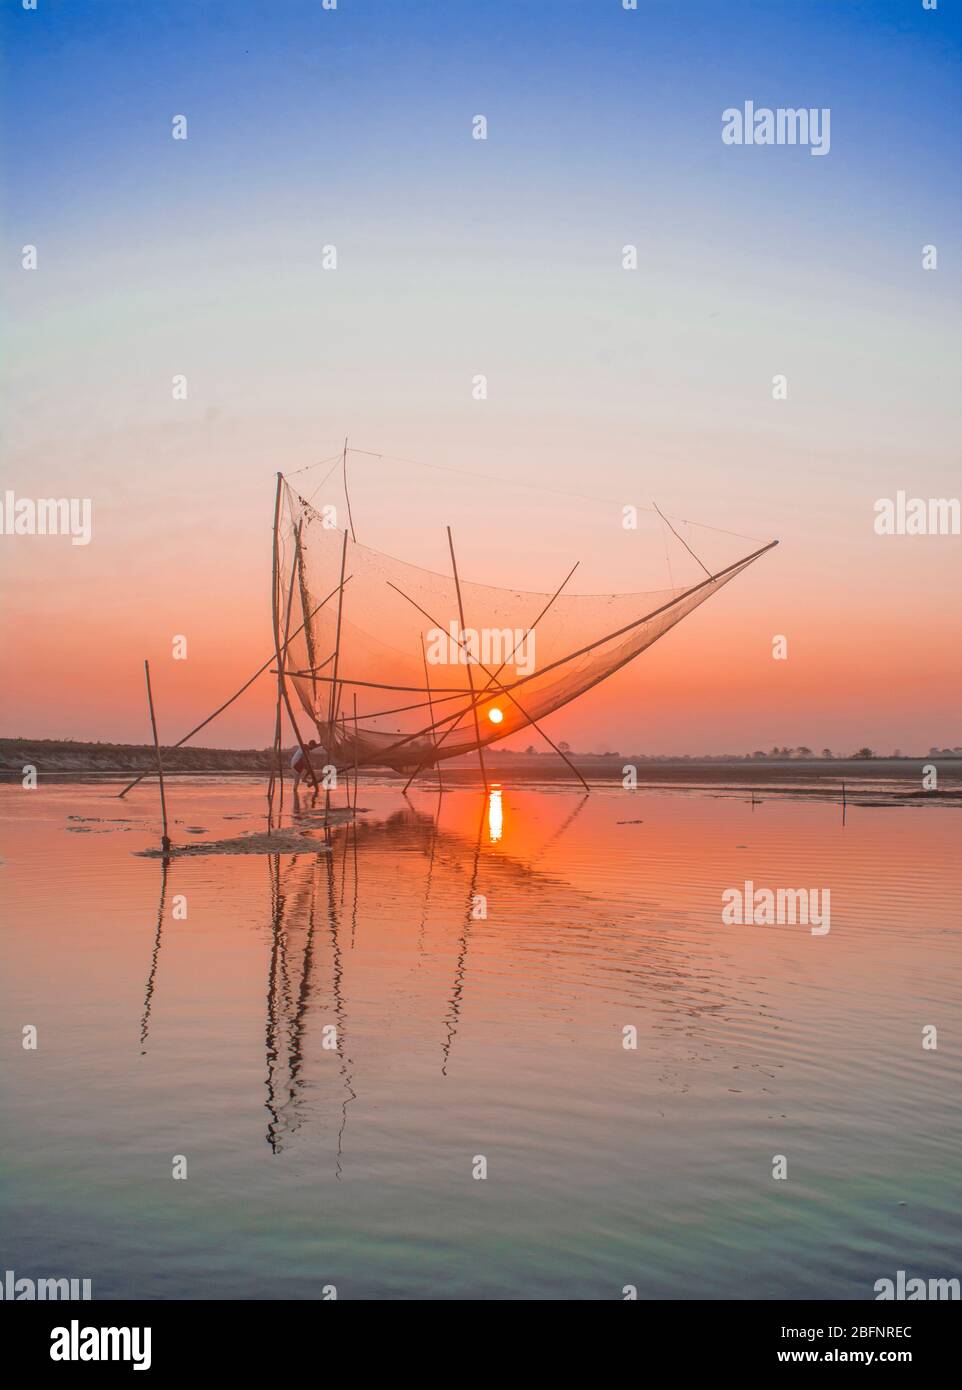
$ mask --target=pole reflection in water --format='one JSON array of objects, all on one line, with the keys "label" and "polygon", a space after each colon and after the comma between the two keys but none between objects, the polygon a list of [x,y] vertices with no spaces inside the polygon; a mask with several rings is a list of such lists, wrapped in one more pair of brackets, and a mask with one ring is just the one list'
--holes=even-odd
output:
[{"label": "pole reflection in water", "polygon": [[[315,850],[266,855],[269,929],[266,944],[266,1017],[264,1022],[266,1141],[274,1155],[283,1153],[306,1123],[331,1135],[335,1176],[342,1176],[351,1109],[364,1098],[358,1065],[370,1088],[382,1090],[384,1047],[423,1050],[436,1032],[436,1069],[448,1079],[472,990],[472,955],[479,942],[485,951],[482,992],[491,989],[492,950],[497,969],[503,969],[505,952],[523,962],[531,952],[538,970],[598,943],[584,935],[592,921],[649,971],[659,950],[650,939],[638,943],[629,923],[613,922],[610,880],[601,894],[559,876],[569,856],[554,851],[582,813],[589,798],[558,793],[536,804],[536,813],[525,818],[520,795],[495,783],[485,796],[473,792],[438,794],[425,811],[405,797],[403,805],[379,816],[371,809],[352,822],[323,827],[312,811],[292,813],[293,823],[317,833]],[[143,1046],[156,991],[167,874],[165,869],[141,1028]],[[674,971],[661,964],[655,971],[660,991],[672,991]],[[558,910],[545,937],[544,903],[550,899]],[[387,1043],[401,1018],[407,1029],[401,1041]],[[478,1044],[479,1013],[472,1009],[472,1045]],[[630,911],[646,907],[635,891]],[[177,869],[186,877],[192,865],[182,860]],[[506,835],[510,802],[511,836]]]},{"label": "pole reflection in water", "polygon": [[[440,1044],[440,1072],[447,1078],[470,983],[470,954],[475,933],[485,928],[487,892],[481,877],[490,876],[498,903],[528,901],[534,909],[540,883],[558,893],[557,877],[537,874],[534,865],[571,827],[589,799],[583,794],[569,811],[570,793],[558,798],[561,820],[546,836],[532,835],[524,859],[513,856],[505,842],[505,789],[496,784],[476,802],[474,793],[465,793],[453,818],[458,828],[441,829],[442,799],[440,793],[431,812],[418,810],[406,795],[405,806],[381,820],[360,820],[328,831],[328,851],[316,857],[290,856],[283,871],[289,892],[273,892],[275,919],[287,909],[291,924],[286,930],[274,929],[282,964],[299,951],[306,954],[313,932],[315,907],[312,888],[309,907],[307,882],[322,874],[327,885],[326,912],[330,944],[327,962],[319,968],[317,987],[308,983],[311,971],[301,966],[301,1004],[288,1031],[297,1043],[289,1052],[285,1107],[277,1106],[278,1073],[283,1054],[276,1044],[277,1027],[269,1029],[269,1142],[276,1153],[301,1124],[303,1058],[301,1042],[309,995],[315,1012],[324,996],[325,979],[334,1013],[344,1095],[338,1135],[337,1170],[339,1175],[348,1105],[356,1100],[351,1061],[345,1050],[348,1024],[345,991],[345,960],[341,946],[349,877],[351,881],[351,930],[346,952],[349,960],[356,948],[358,916],[378,906],[384,893],[391,895],[393,940],[401,953],[409,944],[408,928],[416,923],[413,942],[420,965],[431,952],[427,943],[433,906],[441,919],[441,941],[435,940],[433,954],[441,957],[454,948],[447,986],[435,1007],[444,1032]],[[564,884],[563,890],[576,906],[575,919],[598,910],[595,898]],[[272,964],[269,988],[269,1019],[285,1010],[285,997]],[[366,905],[358,895],[362,860],[373,894]],[[422,890],[416,889],[420,877],[410,871],[414,857],[427,861]],[[452,908],[460,897],[456,936],[451,940]],[[473,836],[467,832],[472,801],[477,819]],[[305,944],[300,944],[299,921],[310,922]],[[396,1001],[386,997],[383,1008],[390,1010]],[[486,863],[485,851],[496,851]]]},{"label": "pole reflection in water", "polygon": [[[177,808],[216,851],[144,860],[157,841],[152,819],[111,821],[102,787],[50,787],[28,820],[10,788],[4,854],[6,1016],[39,1022],[46,1043],[34,1065],[10,1069],[7,1239],[21,1267],[49,1267],[49,1229],[35,1214],[49,1209],[105,1294],[314,1296],[319,1277],[339,1276],[349,1297],[617,1295],[629,1269],[647,1295],[731,1296],[731,1268],[754,1270],[743,1291],[761,1297],[788,1278],[788,1292],[863,1298],[877,1276],[877,1250],[906,1240],[903,1200],[914,1214],[915,1263],[947,1266],[953,1244],[959,1067],[952,1051],[906,1053],[906,1041],[937,1008],[953,1028],[959,995],[957,810],[854,802],[849,783],[844,829],[835,793],[746,799],[743,790],[594,791],[492,783],[490,797],[463,785],[419,786],[405,803],[398,780],[360,778],[357,820],[323,827],[323,798],[296,817],[286,796],[283,833],[262,853],[222,848],[260,826],[262,783],[182,784]],[[832,885],[832,933],[721,924],[721,894],[747,881]],[[761,1156],[791,1144],[806,1177],[789,1204],[765,1186]],[[190,1156],[192,1181],[173,1190],[158,1180],[174,1152]],[[473,1183],[472,1155],[486,1154],[495,1182]],[[804,1259],[788,1274],[783,1251],[795,1241]],[[866,1179],[864,1151],[879,1155]]]}]

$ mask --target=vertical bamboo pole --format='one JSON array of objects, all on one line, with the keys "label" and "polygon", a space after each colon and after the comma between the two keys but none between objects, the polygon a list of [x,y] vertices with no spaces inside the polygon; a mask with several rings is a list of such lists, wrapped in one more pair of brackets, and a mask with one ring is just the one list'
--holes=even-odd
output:
[{"label": "vertical bamboo pole", "polygon": [[276,765],[277,757],[276,746],[277,742],[275,729],[275,734],[271,744],[269,776],[267,794],[268,809],[267,814],[267,833],[270,834],[272,826],[272,818],[273,796],[276,773]]},{"label": "vertical bamboo pole", "polygon": [[354,739],[354,801],[353,806],[355,817],[356,815],[358,790],[358,726],[357,703],[356,690],[353,695]]},{"label": "vertical bamboo pole", "polygon": [[[486,793],[489,788],[480,737],[480,728],[477,705],[475,698],[474,684],[470,653],[468,651],[467,670],[476,734],[476,742],[484,788]],[[447,532],[457,595],[462,642],[464,637],[465,623],[463,605],[452,534],[450,526],[447,526]]]},{"label": "vertical bamboo pole", "polygon": [[[358,830],[357,809],[358,787],[358,730],[357,697],[355,689],[353,696],[354,736],[354,793],[353,812],[350,825],[353,853],[353,896],[352,919],[352,948],[356,937],[358,887]],[[345,826],[345,838],[349,827]]]},{"label": "vertical bamboo pole", "polygon": [[[280,815],[283,810],[283,766],[281,708],[281,679],[278,655],[279,649],[278,577],[279,557],[279,525],[283,480],[282,474],[278,470],[275,500],[272,545],[272,623],[275,645],[275,657],[278,661],[277,690],[274,743],[276,760],[276,776],[280,784]],[[271,829],[271,822],[274,778],[272,778],[269,793],[269,805],[268,834]]]},{"label": "vertical bamboo pole", "polygon": [[305,767],[305,775],[309,778],[317,791],[317,781],[313,766],[300,732],[287,689],[285,664],[293,602],[294,585],[297,566],[297,557],[295,553],[287,595],[287,612],[283,645],[280,644],[279,619],[275,629],[275,647],[279,688]]},{"label": "vertical bamboo pole", "polygon": [[[198,732],[233,703],[276,660],[276,652],[272,654],[247,681],[211,714],[170,747],[179,748],[195,736]],[[123,797],[150,774],[145,771],[134,778],[118,795],[118,799]],[[305,620],[308,621],[332,598],[336,590],[332,590],[322,602],[315,607]],[[290,636],[289,641],[298,635],[306,626],[303,622]]]},{"label": "vertical bamboo pole", "polygon": [[304,564],[301,540],[301,523],[295,529],[295,549],[302,614],[304,618],[303,628],[312,680],[312,698],[316,712],[317,694],[317,664],[314,637],[309,615],[309,596],[304,571]]},{"label": "vertical bamboo pole", "polygon": [[[338,679],[339,654],[342,620],[344,575],[346,564],[346,554],[348,534],[345,529],[343,539],[336,627],[335,649],[333,657],[333,665],[329,699],[329,717],[328,721],[330,736],[333,740],[333,725],[335,713],[335,701]],[[334,751],[330,748],[329,753]]]},{"label": "vertical bamboo pole", "polygon": [[[301,753],[305,771],[317,789],[316,775],[308,753],[303,743],[287,692],[284,667],[288,638],[286,631],[283,652],[280,635],[279,589],[279,530],[282,493],[284,481],[282,472],[278,471],[273,525],[272,570],[272,618],[277,676],[277,702],[275,736],[277,747],[277,763],[280,792],[279,808],[281,815],[283,810],[283,775],[282,704],[286,708],[296,740]],[[295,550],[287,601],[287,631],[289,632],[291,607],[298,555]],[[269,791],[269,829],[273,787]],[[343,568],[341,580],[343,586]]]},{"label": "vertical bamboo pole", "polygon": [[352,513],[347,481],[347,463],[348,441],[347,437],[345,437],[342,459],[343,481],[343,485],[347,506],[349,523],[352,540],[356,543],[356,536],[353,522]]},{"label": "vertical bamboo pole", "polygon": [[[334,723],[342,621],[344,579],[348,534],[346,528],[343,537],[336,628],[336,634],[329,702],[328,733],[328,759],[333,761],[335,752],[334,745],[335,738]],[[329,789],[326,789],[325,810],[325,822],[326,824],[330,801]]]},{"label": "vertical bamboo pole", "polygon": [[170,854],[171,844],[168,833],[168,825],[162,762],[159,743],[152,695],[149,666],[149,662],[145,659],[144,663],[149,710],[158,771],[162,817],[162,850],[165,857]]}]

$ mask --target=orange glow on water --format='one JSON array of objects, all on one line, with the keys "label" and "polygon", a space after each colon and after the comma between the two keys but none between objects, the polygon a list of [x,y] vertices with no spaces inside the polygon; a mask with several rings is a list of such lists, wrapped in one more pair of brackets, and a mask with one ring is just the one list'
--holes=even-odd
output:
[{"label": "orange glow on water", "polygon": [[500,786],[493,786],[490,792],[488,803],[488,826],[490,843],[494,844],[499,842],[502,838],[503,832],[503,817],[502,790]]}]

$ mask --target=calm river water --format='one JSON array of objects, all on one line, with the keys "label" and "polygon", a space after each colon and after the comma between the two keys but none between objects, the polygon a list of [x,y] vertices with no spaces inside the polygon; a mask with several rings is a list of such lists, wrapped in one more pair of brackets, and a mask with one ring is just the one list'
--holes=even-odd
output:
[{"label": "calm river water", "polygon": [[[941,807],[848,807],[823,802],[607,787],[586,798],[567,787],[412,792],[406,801],[396,783],[361,783],[358,828],[341,827],[300,854],[184,857],[169,866],[134,853],[158,842],[156,788],[145,786],[119,802],[114,784],[0,788],[2,847],[3,1216],[0,1265],[22,1275],[91,1277],[94,1298],[319,1298],[333,1285],[339,1298],[621,1299],[628,1285],[642,1298],[873,1298],[877,1278],[962,1274],[959,1172],[962,995],[960,811]],[[261,782],[176,780],[169,791],[175,844],[225,838],[264,827]],[[757,887],[830,889],[830,931],[817,935],[804,925],[725,925],[721,894],[749,880]]]}]

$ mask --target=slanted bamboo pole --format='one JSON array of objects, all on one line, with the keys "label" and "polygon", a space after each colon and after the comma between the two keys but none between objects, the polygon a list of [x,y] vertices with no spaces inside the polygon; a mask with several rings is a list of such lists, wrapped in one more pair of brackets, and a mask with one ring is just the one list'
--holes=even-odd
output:
[{"label": "slanted bamboo pole", "polygon": [[[278,776],[280,787],[280,810],[283,811],[283,771],[282,706],[286,709],[301,755],[306,771],[317,790],[317,781],[308,751],[304,746],[287,691],[284,665],[286,648],[289,640],[286,630],[283,650],[280,638],[279,587],[279,529],[282,494],[284,483],[283,474],[278,471],[274,515],[272,612],[278,687],[277,701],[278,767]],[[297,548],[292,566],[287,605],[287,630],[289,631],[291,606],[297,563]],[[343,585],[343,570],[341,577]]]},{"label": "slanted bamboo pole", "polygon": [[654,510],[665,523],[680,542],[701,567],[709,578],[713,577],[711,573],[690,546],[679,533],[664,514],[660,510],[657,505],[653,503]]},{"label": "slanted bamboo pole", "polygon": [[[446,720],[434,721],[433,705],[430,712],[432,721],[431,730],[437,750],[456,729],[468,710],[461,711],[456,717],[450,717]],[[526,635],[530,636],[555,602],[581,562],[577,560],[539,613],[526,630]],[[493,679],[497,680],[506,666],[511,662],[523,637],[517,641],[509,654],[496,671]],[[448,722],[448,727],[438,740],[437,730],[442,722]],[[479,701],[485,696],[492,683],[490,679],[479,695]],[[413,780],[413,775],[407,785]],[[398,590],[406,598],[402,591]]]},{"label": "slanted bamboo pole", "polygon": [[[483,783],[486,793],[489,788],[480,736],[480,727],[477,704],[475,700],[475,694],[470,652],[468,652],[468,660],[466,665],[476,733],[476,744]],[[464,610],[451,529],[448,525],[447,533],[457,596],[461,634],[464,635],[465,627]]]},{"label": "slanted bamboo pole", "polygon": [[[497,678],[481,661],[477,662],[481,671],[489,677],[488,682],[478,699],[482,698],[493,684],[499,690],[514,704],[525,720],[549,745],[566,764],[580,781],[587,791],[591,789],[581,773],[536,721],[524,709],[508,687],[502,684]],[[425,609],[396,586],[391,585],[437,628],[438,622]],[[474,700],[474,691],[472,685],[476,730],[478,726],[477,706],[479,701]],[[457,639],[459,645],[470,658],[470,654],[463,641]]]},{"label": "slanted bamboo pole", "polygon": [[[276,661],[276,652],[272,652],[253,675],[231,696],[212,713],[170,747],[174,749],[181,747],[234,702]],[[118,795],[120,799],[151,774],[146,770],[132,780]],[[322,602],[315,607],[310,615],[311,618],[327,604],[337,591],[336,589],[330,592]],[[288,642],[292,641],[304,628],[306,624],[302,623],[289,637]],[[353,576],[348,576],[344,583],[348,583]]]},{"label": "slanted bamboo pole", "polygon": [[[427,699],[431,722],[430,732],[435,753],[435,768],[438,779],[438,787],[439,793],[443,791],[443,786],[440,767],[440,762],[437,756],[438,742],[433,700],[426,658],[426,652],[423,635],[421,633],[420,641]],[[413,782],[427,764],[421,761],[409,777],[401,793],[406,794]]]},{"label": "slanted bamboo pole", "polygon": [[[714,575],[685,590],[666,603],[614,631],[607,633],[591,642],[556,659],[547,666],[540,668],[535,674],[539,677],[639,627],[673,608],[714,581],[725,577],[750,563],[780,543],[776,540],[719,571]],[[380,689],[395,689],[417,691],[421,688],[397,686],[381,682],[368,682],[347,678],[350,684],[367,685]],[[427,725],[424,730],[406,737],[398,743],[390,746],[391,750],[411,741],[429,730]],[[606,674],[612,674],[633,659],[635,654],[630,653]],[[533,675],[520,678],[510,683],[512,688],[522,686],[532,679]],[[403,591],[387,579],[386,583],[407,598]],[[310,675],[310,671],[298,671],[293,674]],[[453,692],[464,694],[463,688],[458,689]],[[331,677],[317,677],[328,682]]]},{"label": "slanted bamboo pole", "polygon": [[432,722],[432,741],[435,751],[435,767],[437,774],[439,792],[443,790],[440,761],[437,757],[438,742],[436,729],[434,725],[434,715],[433,700],[426,657],[426,649],[422,632],[420,639],[427,697],[428,701],[430,717]]},{"label": "slanted bamboo pole", "polygon": [[168,833],[168,825],[162,762],[152,695],[149,666],[149,662],[145,659],[144,663],[148,703],[158,772],[162,818],[162,850],[165,857],[169,856],[171,849],[171,843]]},{"label": "slanted bamboo pole", "polygon": [[[424,687],[395,685],[382,682],[374,682],[356,678],[340,676],[336,681],[334,676],[324,676],[318,675],[315,679],[326,683],[364,687],[380,690],[392,690],[418,693]],[[460,687],[435,687],[435,695],[440,691],[448,692],[453,697],[466,695],[464,688]],[[311,676],[311,671],[298,669],[288,672],[293,676],[304,678]],[[427,702],[423,701],[403,708],[423,708]],[[391,581],[386,581],[390,587],[398,589]],[[378,711],[382,715],[398,711]]]},{"label": "slanted bamboo pole", "polygon": [[302,625],[305,635],[305,642],[312,675],[312,698],[316,707],[317,691],[316,673],[317,669],[317,657],[313,634],[309,619],[309,597],[304,570],[304,562],[301,541],[301,523],[297,524],[294,531],[296,564],[297,568],[301,609],[304,620]]},{"label": "slanted bamboo pole", "polygon": [[[670,610],[707,586],[745,568],[760,556],[780,543],[775,540],[717,572],[711,579],[702,580],[666,603],[626,625],[556,659],[547,666],[542,667],[535,673],[539,678],[584,654],[615,639]],[[365,759],[364,762],[384,762],[387,756],[430,732],[431,725],[402,737],[380,751],[377,758]],[[437,726],[460,720],[471,706],[476,705],[484,699],[490,686],[486,686],[473,700],[469,700],[464,710],[446,716],[437,722]],[[629,652],[605,673],[605,679],[634,659],[637,653]],[[519,678],[508,685],[506,689],[520,688],[533,679],[533,675]],[[389,580],[385,581],[408,601],[413,601]],[[350,680],[354,684],[365,684],[365,682]]]},{"label": "slanted bamboo pole", "polygon": [[289,631],[293,600],[294,584],[297,571],[297,554],[295,548],[295,556],[292,566],[287,595],[285,631],[283,645],[278,643],[279,622],[275,626],[275,639],[280,692],[304,763],[306,773],[310,778],[316,792],[318,788],[316,774],[300,733],[286,685],[285,662],[285,654],[289,640]]}]

